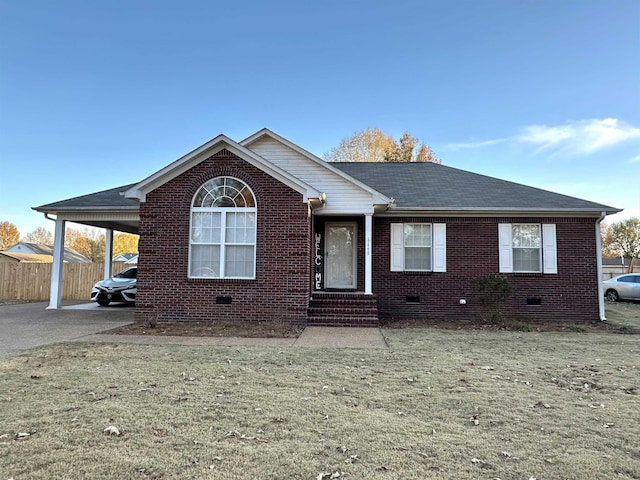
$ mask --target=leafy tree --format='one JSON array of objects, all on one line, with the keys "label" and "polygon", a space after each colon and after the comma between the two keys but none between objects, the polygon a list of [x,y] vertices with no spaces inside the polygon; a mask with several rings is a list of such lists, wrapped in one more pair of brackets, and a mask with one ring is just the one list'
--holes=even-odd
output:
[{"label": "leafy tree", "polygon": [[[613,223],[608,229],[610,229],[611,240],[606,247],[608,251],[615,252],[617,256],[622,256],[631,259],[630,272],[633,267],[633,261],[640,256],[640,218],[634,217],[622,221]],[[603,240],[603,246],[605,241],[609,242],[606,236]]]},{"label": "leafy tree", "polygon": [[365,130],[356,132],[352,135],[341,140],[339,145],[323,155],[326,160],[332,162],[428,162],[441,163],[441,160],[437,158],[430,147],[406,132],[397,140],[373,126]]},{"label": "leafy tree", "polygon": [[0,250],[8,248],[13,245],[19,241],[20,236],[19,232],[17,228],[13,223],[6,221],[2,221],[0,224]]},{"label": "leafy tree", "polygon": [[32,231],[22,238],[22,241],[29,243],[33,243],[39,245],[44,245],[49,246],[53,245],[54,241],[52,233],[48,230],[43,227],[39,227]]},{"label": "leafy tree", "polygon": [[105,261],[106,243],[105,236],[100,234],[96,234],[91,242],[91,255],[90,257],[93,262],[102,263]]},{"label": "leafy tree", "polygon": [[600,223],[601,240],[601,244],[602,256],[605,258],[613,258],[620,257],[618,252],[614,243],[613,233],[611,227],[604,222]]},{"label": "leafy tree", "polygon": [[125,233],[115,233],[113,241],[113,257],[123,254],[128,253],[138,253],[138,242],[139,236],[137,235]]},{"label": "leafy tree", "polygon": [[65,247],[70,248],[82,255],[90,259],[92,255],[92,244],[93,240],[89,229],[85,229],[82,231],[71,228],[67,228],[65,232]]},{"label": "leafy tree", "polygon": [[88,227],[81,230],[67,229],[65,233],[65,246],[72,248],[88,258],[93,262],[100,263],[104,262],[106,246],[103,230]]},{"label": "leafy tree", "polygon": [[341,140],[339,145],[328,152],[324,156],[325,160],[335,162],[380,162],[384,161],[386,152],[393,148],[394,144],[393,138],[384,134],[379,128],[369,128],[362,131],[356,132],[352,135]]},{"label": "leafy tree", "polygon": [[[86,228],[82,230],[77,230],[72,228],[68,228],[65,233],[65,247],[70,248],[85,256],[95,262],[103,262],[105,258],[106,246],[104,231],[100,229]],[[117,256],[124,253],[136,253],[138,250],[138,235],[123,233],[115,233],[113,240],[113,256]]]}]

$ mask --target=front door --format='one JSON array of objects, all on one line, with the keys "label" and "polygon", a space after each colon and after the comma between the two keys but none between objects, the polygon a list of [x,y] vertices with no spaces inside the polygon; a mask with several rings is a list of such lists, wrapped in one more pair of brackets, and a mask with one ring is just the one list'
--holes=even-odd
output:
[{"label": "front door", "polygon": [[356,284],[357,274],[356,270],[357,264],[357,224],[354,222],[341,223],[327,222],[325,228],[325,288],[342,289],[356,289]]}]

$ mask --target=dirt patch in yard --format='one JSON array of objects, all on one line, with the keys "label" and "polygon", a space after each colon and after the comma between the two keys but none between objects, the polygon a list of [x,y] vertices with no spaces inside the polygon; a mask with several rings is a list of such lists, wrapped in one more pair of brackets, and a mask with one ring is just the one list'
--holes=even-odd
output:
[{"label": "dirt patch in yard", "polygon": [[158,323],[155,327],[151,327],[147,324],[136,323],[116,328],[102,333],[129,335],[188,336],[213,337],[237,337],[260,338],[297,338],[304,329],[303,326],[287,324],[282,322],[184,322],[174,322],[172,323]]},{"label": "dirt patch in yard", "polygon": [[392,329],[415,328],[434,328],[450,330],[475,330],[498,331],[521,331],[544,332],[605,333],[640,333],[640,330],[600,321],[588,322],[544,321],[540,320],[532,321],[523,321],[519,320],[513,321],[506,320],[498,325],[479,320],[444,320],[422,319],[418,320],[408,319],[394,319],[383,322],[382,327]]},{"label": "dirt patch in yard", "polygon": [[[529,321],[506,319],[499,325],[492,324],[480,319],[470,320],[455,319],[449,320],[417,319],[392,319],[381,321],[381,327],[391,329],[418,328],[432,328],[450,330],[552,332],[640,334],[640,302],[619,302],[606,304],[606,309],[608,321],[576,322],[546,320]],[[137,323],[119,327],[103,333],[130,335],[193,336],[267,338],[297,338],[304,329],[304,325],[293,325],[282,322],[261,321],[251,322],[230,322],[185,322],[159,323],[153,328],[147,324]]]},{"label": "dirt patch in yard", "polygon": [[605,304],[605,308],[607,321],[576,322],[557,320],[522,320],[506,318],[499,324],[492,324],[481,319],[467,320],[456,319],[444,320],[420,319],[421,320],[393,319],[384,322],[382,326],[391,329],[414,328],[421,328],[425,327],[452,330],[513,331],[550,332],[600,333],[640,334],[640,302],[617,302]]}]

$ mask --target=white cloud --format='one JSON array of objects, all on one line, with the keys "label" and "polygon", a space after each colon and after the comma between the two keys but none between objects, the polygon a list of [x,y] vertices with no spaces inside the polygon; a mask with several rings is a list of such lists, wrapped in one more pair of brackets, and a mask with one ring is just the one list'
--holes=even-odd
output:
[{"label": "white cloud", "polygon": [[[566,156],[587,155],[606,148],[631,140],[640,140],[640,129],[615,118],[606,118],[604,119],[590,119],[571,122],[559,126],[537,125],[526,126],[520,129],[520,133],[510,137],[473,142],[448,144],[447,148],[453,150],[477,148],[482,148],[506,142],[532,145],[537,147],[535,152],[550,151],[552,156],[562,155]],[[640,162],[640,155],[631,159],[630,163]]]},{"label": "white cloud", "polygon": [[629,160],[628,161],[627,163],[631,164],[636,163],[640,163],[640,154],[639,154]]},{"label": "white cloud", "polygon": [[481,148],[494,145],[496,144],[503,143],[509,140],[507,137],[502,139],[496,139],[477,142],[460,143],[450,144],[446,145],[448,149],[455,150],[473,148]]},{"label": "white cloud", "polygon": [[613,118],[595,119],[583,120],[558,126],[535,125],[524,127],[519,135],[514,138],[521,142],[533,144],[539,146],[537,151],[548,150],[553,150],[555,154],[575,155],[590,154],[599,150],[633,139],[640,139],[640,129]]}]

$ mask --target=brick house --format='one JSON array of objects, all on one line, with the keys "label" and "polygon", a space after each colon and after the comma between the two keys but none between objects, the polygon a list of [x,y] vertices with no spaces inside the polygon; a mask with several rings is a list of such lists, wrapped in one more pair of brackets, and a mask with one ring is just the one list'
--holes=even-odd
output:
[{"label": "brick house", "polygon": [[[477,277],[494,272],[506,275],[514,288],[504,310],[507,316],[525,319],[562,319],[580,321],[603,319],[599,225],[603,218],[619,209],[433,163],[328,163],[265,128],[238,143],[222,134],[138,183],[34,208],[48,215],[56,215],[56,247],[63,243],[66,220],[107,228],[107,246],[114,230],[140,234],[136,310],[138,318],[164,321],[269,320],[309,324],[376,325],[380,319],[402,318],[461,319],[480,316],[476,287]],[[62,264],[52,280],[51,308],[60,307],[60,293],[55,281]]]}]

